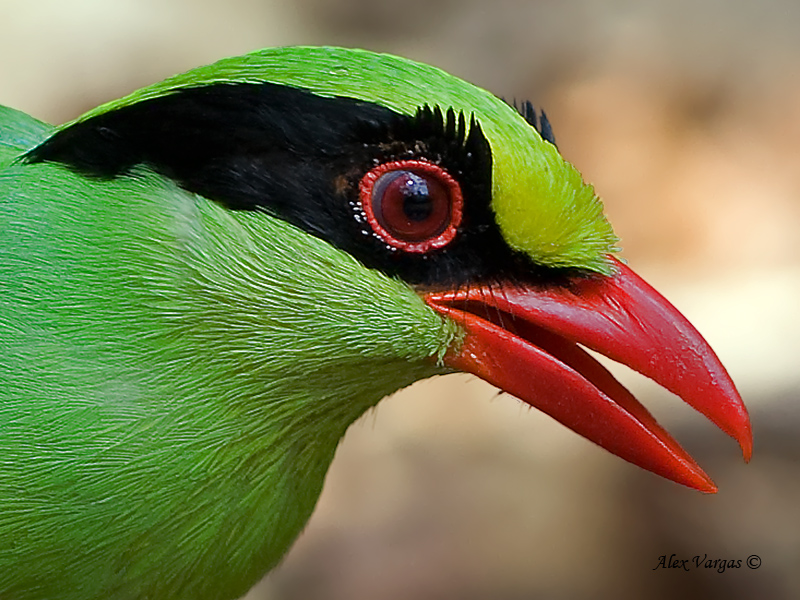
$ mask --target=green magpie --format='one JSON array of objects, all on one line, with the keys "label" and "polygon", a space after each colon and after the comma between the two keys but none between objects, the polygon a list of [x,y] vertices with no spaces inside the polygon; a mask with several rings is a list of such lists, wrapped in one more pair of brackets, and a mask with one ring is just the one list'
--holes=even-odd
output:
[{"label": "green magpie", "polygon": [[671,390],[737,440],[748,460],[752,446],[749,416],[725,369],[700,334],[664,299],[616,257],[615,236],[594,190],[558,152],[548,119],[526,102],[519,107],[433,67],[389,55],[339,48],[291,47],[263,50],[191,70],[94,109],[71,123],[55,128],[9,108],[0,109],[0,591],[1,600],[220,600],[240,597],[281,559],[312,514],[337,445],[350,425],[384,397],[423,378],[462,370],[479,376],[624,459],[678,483],[707,492],[717,491],[710,478],[586,348],[627,365]]}]

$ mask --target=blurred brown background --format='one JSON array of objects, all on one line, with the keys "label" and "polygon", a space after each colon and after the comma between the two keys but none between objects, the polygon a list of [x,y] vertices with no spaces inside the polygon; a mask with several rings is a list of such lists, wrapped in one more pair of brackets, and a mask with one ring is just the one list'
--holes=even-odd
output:
[{"label": "blurred brown background", "polygon": [[[438,65],[507,98],[530,99],[548,111],[561,150],[599,190],[631,265],[683,310],[717,350],[740,387],[752,414],[755,437],[754,461],[745,467],[733,442],[660,388],[622,370],[620,376],[713,476],[721,492],[712,497],[678,487],[616,459],[474,378],[456,376],[423,382],[387,400],[352,427],[338,453],[314,518],[284,563],[247,596],[247,600],[475,599],[692,598],[800,598],[800,316],[800,2],[793,0],[530,1],[512,0],[1,0],[0,101],[52,122],[66,121],[97,104],[196,65],[261,47],[285,44],[339,44],[392,52]],[[662,555],[699,556],[743,561],[738,569],[653,570]],[[743,562],[758,554],[763,564],[755,571]]]}]

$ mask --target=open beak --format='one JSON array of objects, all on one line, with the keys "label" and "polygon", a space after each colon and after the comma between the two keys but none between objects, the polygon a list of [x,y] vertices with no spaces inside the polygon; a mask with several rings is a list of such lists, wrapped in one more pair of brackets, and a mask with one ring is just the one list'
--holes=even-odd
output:
[{"label": "open beak", "polygon": [[476,375],[546,413],[574,431],[627,461],[674,481],[712,494],[718,489],[698,465],[613,376],[580,346],[588,348],[645,374],[698,410],[738,442],[747,462],[752,452],[752,435],[748,413],[727,372],[707,342],[675,308],[624,264],[614,259],[617,273],[610,277],[599,276],[577,280],[565,286],[533,287],[499,284],[472,287],[463,290],[426,293],[424,301],[436,311],[460,324],[466,333],[463,342],[444,356],[446,366]]}]

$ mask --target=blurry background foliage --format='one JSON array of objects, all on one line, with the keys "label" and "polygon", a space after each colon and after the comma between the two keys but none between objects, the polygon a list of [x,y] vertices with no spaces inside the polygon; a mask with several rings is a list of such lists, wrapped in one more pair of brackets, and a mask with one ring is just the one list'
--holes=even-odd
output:
[{"label": "blurry background foliage", "polygon": [[[284,563],[247,596],[248,600],[473,599],[688,598],[800,598],[800,397],[800,3],[795,0],[461,0],[1,0],[0,101],[58,124],[96,105],[193,66],[265,46],[292,44],[337,44],[390,52],[432,63],[508,98],[529,99],[547,110],[562,152],[597,188],[631,265],[686,313],[717,350],[740,387],[753,417],[756,450],[751,465],[743,465],[733,442],[665,392],[627,371],[619,374],[710,473],[721,489],[716,498],[689,491],[622,462],[474,378],[458,376],[423,382],[387,400],[353,427],[339,450],[314,518]],[[662,554],[743,560],[739,569],[653,570]],[[761,569],[749,570],[743,562],[752,553],[762,557]]]}]

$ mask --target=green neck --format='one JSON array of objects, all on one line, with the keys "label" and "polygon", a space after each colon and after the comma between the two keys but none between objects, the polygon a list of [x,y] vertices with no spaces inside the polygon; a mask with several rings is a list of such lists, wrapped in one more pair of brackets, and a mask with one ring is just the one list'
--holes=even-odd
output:
[{"label": "green neck", "polygon": [[[40,465],[38,449],[9,429],[0,430],[0,445],[19,458],[0,481],[0,495],[10,499],[0,520],[0,540],[13,538],[15,511],[35,511],[39,516],[26,534],[28,555],[0,543],[0,590],[11,564],[26,561],[36,582],[16,582],[65,599],[158,597],[208,599],[241,594],[278,561],[310,516],[338,442],[349,425],[384,396],[419,379],[445,371],[436,362],[457,336],[453,323],[445,323],[404,284],[367,269],[331,246],[263,213],[229,211],[147,172],[111,181],[88,181],[53,165],[22,165],[6,169],[16,188],[0,190],[0,246],[14,256],[0,256],[0,291],[23,328],[2,333],[11,379],[0,395],[6,404],[4,417],[37,430],[37,444],[71,451],[50,453],[52,464]],[[46,500],[65,486],[75,490],[70,507],[52,511]],[[213,590],[193,587],[215,573]],[[32,394],[45,381],[49,397]],[[78,543],[70,535],[76,530],[87,536]],[[65,281],[64,269],[80,278]],[[123,580],[125,590],[108,587]],[[31,198],[18,190],[37,190]]]}]

